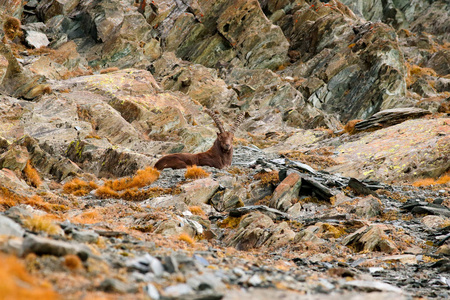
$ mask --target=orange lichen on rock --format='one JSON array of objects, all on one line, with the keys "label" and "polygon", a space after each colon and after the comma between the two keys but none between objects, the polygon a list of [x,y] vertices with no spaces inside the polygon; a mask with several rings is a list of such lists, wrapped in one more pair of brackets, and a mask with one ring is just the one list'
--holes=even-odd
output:
[{"label": "orange lichen on rock", "polygon": [[354,119],[356,120],[351,120],[347,122],[347,123],[343,128],[345,132],[349,134],[353,134],[356,133],[355,125],[363,120],[359,119]]},{"label": "orange lichen on rock", "polygon": [[155,181],[159,178],[159,171],[152,167],[148,167],[143,170],[138,170],[134,177],[128,177],[106,182],[104,186],[109,188],[115,191],[121,191],[127,189],[136,188],[140,188],[149,185]]},{"label": "orange lichen on rock", "polygon": [[188,179],[196,179],[205,178],[209,176],[210,174],[200,167],[193,165],[192,167],[188,166],[185,174],[185,178]]},{"label": "orange lichen on rock", "polygon": [[27,272],[25,266],[14,256],[7,256],[0,253],[0,299],[14,299],[18,300],[39,299],[47,299],[49,300],[61,298],[52,289],[49,283],[45,282],[41,282]]},{"label": "orange lichen on rock", "polygon": [[42,181],[37,170],[31,165],[30,160],[28,160],[24,169],[23,172],[27,180],[32,186],[37,188],[38,187],[42,184]]},{"label": "orange lichen on rock", "polygon": [[94,182],[92,181],[88,182],[81,180],[77,178],[75,178],[63,185],[63,192],[67,194],[72,194],[76,196],[83,196],[87,194],[91,191],[98,188],[98,185]]}]

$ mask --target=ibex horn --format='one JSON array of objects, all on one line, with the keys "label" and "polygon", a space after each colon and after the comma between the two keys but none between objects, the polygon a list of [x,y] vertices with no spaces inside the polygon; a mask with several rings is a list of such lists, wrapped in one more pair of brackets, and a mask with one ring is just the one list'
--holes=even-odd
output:
[{"label": "ibex horn", "polygon": [[207,114],[209,114],[214,121],[216,125],[219,130],[220,133],[223,133],[224,131],[222,122],[221,122],[216,114],[209,109],[206,108],[205,110]]},{"label": "ibex horn", "polygon": [[235,122],[231,128],[230,132],[234,133],[235,131],[239,126],[242,122],[244,118],[244,113],[242,113],[237,116],[239,117],[237,117]]}]

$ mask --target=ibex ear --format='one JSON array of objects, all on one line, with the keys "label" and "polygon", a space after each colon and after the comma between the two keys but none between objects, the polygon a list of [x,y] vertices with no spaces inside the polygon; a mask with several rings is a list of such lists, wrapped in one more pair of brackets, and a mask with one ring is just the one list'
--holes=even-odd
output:
[{"label": "ibex ear", "polygon": [[217,136],[219,136],[219,134],[220,133],[216,132]]}]

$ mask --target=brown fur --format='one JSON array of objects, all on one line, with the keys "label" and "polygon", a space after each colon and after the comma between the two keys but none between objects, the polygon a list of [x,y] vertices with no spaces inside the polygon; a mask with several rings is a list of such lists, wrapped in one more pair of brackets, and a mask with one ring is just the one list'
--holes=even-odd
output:
[{"label": "brown fur", "polygon": [[155,167],[156,169],[161,170],[165,168],[180,169],[195,165],[200,166],[208,166],[220,169],[231,165],[233,153],[233,145],[234,131],[242,120],[243,115],[239,116],[231,131],[223,131],[223,127],[218,124],[218,118],[211,112],[207,110],[207,112],[213,119],[219,129],[220,133],[217,133],[217,137],[212,147],[205,152],[195,154],[185,153],[170,154],[163,157],[156,162]]}]

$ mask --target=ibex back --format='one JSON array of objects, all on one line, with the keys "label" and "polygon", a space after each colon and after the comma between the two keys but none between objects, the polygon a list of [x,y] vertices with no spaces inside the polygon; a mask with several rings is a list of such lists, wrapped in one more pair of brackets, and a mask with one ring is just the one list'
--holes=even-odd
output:
[{"label": "ibex back", "polygon": [[209,166],[221,169],[231,165],[233,153],[233,143],[234,133],[236,129],[243,120],[243,114],[239,115],[235,123],[229,131],[225,131],[221,122],[215,114],[207,108],[206,111],[213,119],[219,131],[212,147],[208,151],[196,154],[184,153],[169,154],[163,157],[156,162],[155,166],[159,171],[165,168],[180,169],[195,165],[200,166]]}]

